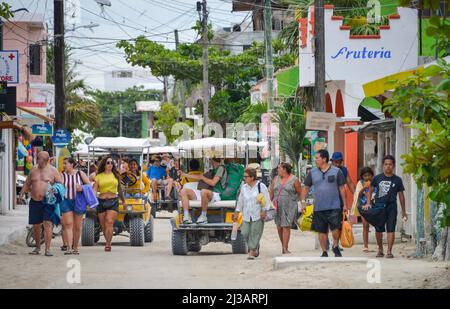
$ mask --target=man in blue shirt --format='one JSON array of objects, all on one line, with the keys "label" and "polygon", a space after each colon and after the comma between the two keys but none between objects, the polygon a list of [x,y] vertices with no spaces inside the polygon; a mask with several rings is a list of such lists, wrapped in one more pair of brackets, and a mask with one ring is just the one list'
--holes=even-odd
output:
[{"label": "man in blue shirt", "polygon": [[[340,169],[344,176],[346,180],[346,184],[349,190],[353,195],[355,191],[355,185],[349,176],[348,171],[348,170],[343,164],[343,156],[342,152],[334,152],[331,158],[332,164],[336,167]],[[341,205],[342,207],[342,203],[341,201]]]},{"label": "man in blue shirt", "polygon": [[336,257],[341,257],[341,251],[338,246],[340,237],[342,217],[341,202],[346,203],[344,197],[345,193],[344,191],[345,179],[340,169],[329,164],[329,153],[325,150],[321,150],[316,153],[315,160],[316,168],[312,169],[305,179],[301,197],[302,201],[302,211],[304,211],[305,203],[305,199],[308,194],[310,188],[314,186],[314,197],[315,201],[314,206],[313,229],[319,233],[319,240],[323,252],[321,257],[328,257],[326,246],[329,229],[331,229],[333,238],[333,252]]},{"label": "man in blue shirt", "polygon": [[165,195],[166,195],[165,200],[171,200],[170,194],[172,190],[173,184],[173,178],[164,179],[164,177],[167,177],[167,173],[166,168],[161,165],[162,158],[159,156],[154,156],[154,164],[147,169],[147,175],[151,182],[152,190],[152,198],[155,203],[157,200],[157,191],[158,193],[157,186],[162,185],[166,186]]}]

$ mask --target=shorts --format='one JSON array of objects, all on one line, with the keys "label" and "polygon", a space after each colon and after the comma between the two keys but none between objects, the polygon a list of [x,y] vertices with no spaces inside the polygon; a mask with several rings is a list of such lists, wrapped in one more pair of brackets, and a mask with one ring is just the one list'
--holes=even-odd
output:
[{"label": "shorts", "polygon": [[[217,202],[221,200],[220,194],[215,192],[213,192],[213,197],[211,201],[210,202],[212,203]],[[201,199],[201,190],[193,190],[196,196],[196,200],[200,201]]]},{"label": "shorts", "polygon": [[320,233],[324,233],[328,234],[329,228],[333,231],[336,230],[340,230],[342,225],[342,211],[339,209],[332,209],[334,210],[316,211],[313,214],[312,230],[316,231]]},{"label": "shorts", "polygon": [[119,209],[119,200],[118,198],[108,199],[100,199],[99,197],[98,202],[99,200],[99,204],[97,207],[97,213],[103,213],[107,211],[114,211],[118,213],[119,212],[118,207]]},{"label": "shorts", "polygon": [[393,233],[396,231],[397,215],[398,215],[397,208],[397,204],[396,202],[394,203],[390,203],[386,204],[385,211],[385,224],[384,224],[380,226],[375,226],[375,228],[376,232],[380,233],[385,232],[389,233]]},{"label": "shorts", "polygon": [[32,225],[41,224],[45,221],[52,221],[52,217],[54,213],[55,207],[54,205],[47,204],[42,201],[36,201],[32,199],[31,198],[29,205],[29,224]]}]

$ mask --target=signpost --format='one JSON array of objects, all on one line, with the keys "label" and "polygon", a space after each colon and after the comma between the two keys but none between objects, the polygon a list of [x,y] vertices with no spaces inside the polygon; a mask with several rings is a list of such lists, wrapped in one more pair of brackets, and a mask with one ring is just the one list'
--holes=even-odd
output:
[{"label": "signpost", "polygon": [[16,50],[6,50],[4,51],[0,51],[0,82],[6,82],[10,84],[19,84],[19,52]]},{"label": "signpost", "polygon": [[60,129],[56,131],[52,137],[52,142],[56,149],[56,155],[57,159],[56,164],[57,164],[56,168],[61,172],[62,172],[64,159],[71,156],[70,152],[67,148],[67,146],[70,142],[72,137],[70,132],[66,130]]},{"label": "signpost", "polygon": [[33,125],[32,128],[32,133],[33,135],[42,136],[53,136],[53,126],[49,124],[39,124],[37,125]]}]

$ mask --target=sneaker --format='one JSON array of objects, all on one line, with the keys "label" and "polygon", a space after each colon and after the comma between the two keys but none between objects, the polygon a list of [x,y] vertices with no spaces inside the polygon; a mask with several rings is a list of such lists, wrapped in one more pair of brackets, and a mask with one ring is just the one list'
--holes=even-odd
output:
[{"label": "sneaker", "polygon": [[192,221],[190,217],[187,218],[183,220],[183,224],[192,224]]},{"label": "sneaker", "polygon": [[325,251],[324,251],[321,256],[322,257],[328,257],[328,253]]},{"label": "sneaker", "polygon": [[206,216],[202,215],[197,219],[196,223],[199,224],[204,224],[208,223],[207,218]]},{"label": "sneaker", "polygon": [[341,251],[340,251],[339,247],[334,247],[333,250],[334,255],[335,253],[335,257],[342,257]]}]

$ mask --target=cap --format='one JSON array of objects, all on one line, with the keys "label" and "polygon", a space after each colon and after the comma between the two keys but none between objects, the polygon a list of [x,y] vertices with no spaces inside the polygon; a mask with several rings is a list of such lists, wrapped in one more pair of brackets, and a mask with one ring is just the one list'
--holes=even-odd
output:
[{"label": "cap", "polygon": [[334,161],[343,160],[343,156],[342,152],[334,152],[331,158],[331,161]]}]

